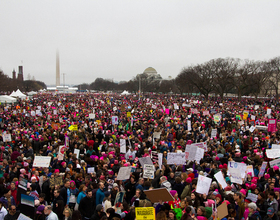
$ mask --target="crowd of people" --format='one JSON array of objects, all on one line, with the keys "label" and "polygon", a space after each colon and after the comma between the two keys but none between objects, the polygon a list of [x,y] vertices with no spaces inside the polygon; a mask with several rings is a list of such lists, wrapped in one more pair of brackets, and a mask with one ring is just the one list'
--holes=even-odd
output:
[{"label": "crowd of people", "polygon": [[[122,96],[118,94],[99,94],[85,93],[67,94],[41,93],[29,99],[21,100],[14,104],[2,104],[0,108],[1,145],[0,156],[0,220],[18,219],[19,213],[23,213],[21,200],[22,184],[26,183],[26,194],[34,198],[34,219],[39,220],[123,220],[137,220],[137,207],[154,207],[156,220],[195,220],[218,219],[217,207],[226,203],[227,214],[223,219],[247,220],[278,219],[280,197],[279,166],[270,166],[271,158],[267,157],[266,150],[271,149],[272,144],[280,144],[279,107],[275,99],[245,99],[226,98],[222,100],[213,96],[207,100],[202,97],[191,97],[176,95],[163,95],[149,94],[139,97],[135,95]],[[188,144],[204,142],[208,145],[203,157],[200,161],[188,161],[184,164],[167,164],[167,157],[169,152],[183,152]],[[246,172],[241,184],[233,183],[228,169],[228,163],[233,161],[254,167],[252,172]],[[152,152],[163,153],[162,161],[153,161],[155,167],[154,178],[144,178],[140,158],[151,157]],[[171,201],[158,201],[152,203],[144,191],[165,187],[175,200]],[[212,182],[208,194],[201,194],[196,191],[198,175],[211,178]],[[33,164],[36,156],[52,157],[47,167],[38,167]],[[125,180],[117,180],[120,167],[132,167],[130,177]],[[277,129],[273,132],[267,132],[268,119],[277,119]],[[221,171],[228,186],[223,188],[214,175]],[[125,153],[120,150],[120,139],[125,139],[126,145]],[[264,173],[260,173],[263,162],[268,162]],[[257,199],[254,202],[248,193],[256,195]],[[61,158],[60,146],[66,146]],[[118,197],[122,191],[123,198]],[[253,126],[254,130],[249,129]]]}]

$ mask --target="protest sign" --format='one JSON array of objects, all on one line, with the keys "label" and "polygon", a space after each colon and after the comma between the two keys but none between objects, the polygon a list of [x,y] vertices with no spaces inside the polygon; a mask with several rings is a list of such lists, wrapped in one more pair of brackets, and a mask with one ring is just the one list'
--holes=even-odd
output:
[{"label": "protest sign", "polygon": [[231,182],[239,184],[242,184],[242,179],[240,170],[236,168],[229,168],[229,172],[231,176]]},{"label": "protest sign", "polygon": [[153,134],[153,138],[156,139],[160,139],[161,133],[162,132],[154,132]]},{"label": "protest sign", "polygon": [[207,111],[203,111],[203,116],[205,116],[210,115],[209,111],[205,110]]},{"label": "protest sign", "polygon": [[253,133],[255,129],[255,126],[251,126],[249,129],[250,132]]},{"label": "protest sign", "polygon": [[272,144],[272,148],[270,149],[280,149],[280,145],[278,144]]},{"label": "protest sign", "polygon": [[[262,177],[264,174],[266,169],[267,163],[268,162],[263,162],[261,167],[260,170],[259,175],[257,176]],[[280,159],[278,159],[279,161],[280,164]]]},{"label": "protest sign", "polygon": [[50,161],[51,161],[51,157],[47,156],[35,156],[33,164],[33,167],[49,167]]},{"label": "protest sign", "polygon": [[252,167],[252,165],[248,165],[246,169],[246,171],[247,175],[249,173],[253,174],[250,176],[254,177],[253,165]]},{"label": "protest sign", "polygon": [[159,169],[161,169],[162,165],[163,154],[162,153],[158,153],[158,161]]},{"label": "protest sign", "polygon": [[208,195],[209,190],[212,180],[213,179],[200,175],[199,174],[198,179],[196,190],[197,193],[204,194]]},{"label": "protest sign", "polygon": [[159,162],[158,161],[158,152],[156,151],[152,151],[151,154],[151,158],[153,163]]},{"label": "protest sign", "polygon": [[245,173],[247,168],[246,164],[242,163],[235,162],[233,161],[229,161],[228,164],[228,168],[232,168],[239,169],[240,171],[241,177],[243,178],[245,177]]},{"label": "protest sign", "polygon": [[122,167],[120,168],[117,176],[117,180],[125,180],[130,178],[131,166],[127,167]]},{"label": "protest sign", "polygon": [[217,211],[218,219],[221,219],[228,215],[228,212],[227,203],[223,202],[225,203],[222,203],[221,205],[217,207]]},{"label": "protest sign", "polygon": [[191,131],[192,129],[191,125],[191,121],[189,119],[187,122],[188,127],[188,131]]},{"label": "protest sign", "polygon": [[268,158],[276,158],[280,157],[280,150],[278,149],[266,149],[266,154]]},{"label": "protest sign", "polygon": [[198,144],[201,144],[199,143],[195,143],[197,144],[186,145],[185,152],[185,160],[196,161],[199,163],[202,158],[203,158],[204,154],[204,149],[199,147],[198,148]]},{"label": "protest sign", "polygon": [[154,179],[154,172],[155,168],[154,165],[146,164],[144,164],[144,169],[143,178],[147,178]]},{"label": "protest sign", "polygon": [[90,114],[89,115],[90,120],[91,119],[95,119],[95,115],[96,114],[92,113]]},{"label": "protest sign", "polygon": [[248,193],[248,196],[246,198],[251,200],[253,202],[257,202],[258,198],[258,195],[252,193]]},{"label": "protest sign", "polygon": [[204,149],[204,151],[207,151],[207,143],[205,142],[201,142],[197,143],[191,144],[198,147],[199,148]]},{"label": "protest sign", "polygon": [[66,151],[66,147],[63,145],[62,144],[59,148],[58,159],[59,161],[63,160],[64,156],[64,152]]},{"label": "protest sign", "polygon": [[182,165],[186,163],[185,154],[186,153],[168,153],[167,156],[167,164],[175,164],[180,165],[178,164]]},{"label": "protest sign", "polygon": [[33,219],[34,219],[35,207],[35,201],[34,197],[22,194],[21,196],[20,207],[21,213],[27,216],[29,216]]},{"label": "protest sign", "polygon": [[174,110],[179,110],[179,107],[177,103],[174,103]]},{"label": "protest sign", "polygon": [[218,182],[219,183],[220,183],[223,189],[226,187],[227,187],[227,183],[226,182],[221,171],[217,172],[214,176]]},{"label": "protest sign", "polygon": [[278,159],[276,159],[269,162],[270,166],[271,167],[276,166],[280,167],[280,158]]},{"label": "protest sign", "polygon": [[150,157],[141,157],[143,158],[139,158],[139,161],[142,167],[143,168],[144,168],[144,164],[148,164],[153,165],[153,163]]},{"label": "protest sign", "polygon": [[11,134],[4,133],[2,137],[3,137],[3,142],[11,142]]},{"label": "protest sign", "polygon": [[217,129],[212,129],[211,134],[211,138],[215,138],[217,135]]},{"label": "protest sign", "polygon": [[153,220],[157,219],[155,217],[155,208],[153,207],[136,207],[135,210],[136,219],[139,220]]},{"label": "protest sign", "polygon": [[268,119],[268,132],[276,132],[277,123],[276,119]]},{"label": "protest sign", "polygon": [[94,167],[88,167],[87,169],[87,173],[94,173],[95,171]]},{"label": "protest sign", "polygon": [[163,202],[174,201],[174,198],[166,188],[157,188],[159,189],[145,190],[144,191],[144,192],[148,198],[149,198],[152,203],[159,202],[161,199]]},{"label": "protest sign", "polygon": [[269,108],[267,108],[267,115],[271,115],[271,109]]},{"label": "protest sign", "polygon": [[221,119],[221,115],[217,114],[215,115],[214,116],[214,121],[216,124],[219,123]]},{"label": "protest sign", "polygon": [[74,149],[74,153],[72,154],[76,155],[77,160],[78,159],[80,154],[80,149]]},{"label": "protest sign", "polygon": [[126,153],[126,140],[124,139],[120,139],[120,153]]},{"label": "protest sign", "polygon": [[118,116],[112,116],[112,125],[118,125]]},{"label": "protest sign", "polygon": [[185,152],[185,159],[190,161],[194,161],[195,159],[197,148],[196,146],[192,145],[186,145]]},{"label": "protest sign", "polygon": [[21,213],[20,214],[17,219],[18,220],[32,220],[32,219]]},{"label": "protest sign", "polygon": [[114,205],[116,206],[118,204],[123,203],[124,195],[125,197],[125,191],[121,191],[117,193]]}]

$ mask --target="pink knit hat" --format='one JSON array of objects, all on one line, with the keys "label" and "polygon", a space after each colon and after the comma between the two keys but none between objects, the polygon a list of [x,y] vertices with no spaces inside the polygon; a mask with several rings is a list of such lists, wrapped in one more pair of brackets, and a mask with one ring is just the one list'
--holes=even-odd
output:
[{"label": "pink knit hat", "polygon": [[245,189],[241,189],[240,192],[241,193],[245,196],[246,196],[247,192]]},{"label": "pink knit hat", "polygon": [[174,197],[177,192],[176,190],[172,190],[171,189],[170,194]]}]

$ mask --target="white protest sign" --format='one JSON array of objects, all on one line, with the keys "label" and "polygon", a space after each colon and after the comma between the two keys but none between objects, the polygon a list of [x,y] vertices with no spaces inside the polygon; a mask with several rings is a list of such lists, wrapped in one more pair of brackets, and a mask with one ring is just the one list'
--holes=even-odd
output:
[{"label": "white protest sign", "polygon": [[120,153],[126,153],[126,140],[124,139],[120,139]]},{"label": "white protest sign", "polygon": [[272,144],[272,149],[280,149],[280,145],[276,144]]},{"label": "white protest sign", "polygon": [[95,115],[96,114],[93,113],[89,114],[89,118],[92,119],[96,118],[95,117]]},{"label": "white protest sign", "polygon": [[87,173],[94,173],[95,171],[94,167],[88,167],[87,169]]},{"label": "white protest sign", "polygon": [[191,121],[189,119],[187,122],[188,127],[188,131],[191,131],[192,130],[191,125]]},{"label": "white protest sign", "polygon": [[153,165],[153,163],[150,157],[141,157],[143,158],[139,158],[139,161],[142,167],[144,168],[144,164],[148,164]]},{"label": "white protest sign", "polygon": [[163,153],[162,155],[162,153],[158,153],[158,163],[160,170],[162,166]]},{"label": "white protest sign", "polygon": [[185,153],[168,153],[167,156],[167,164],[175,164],[180,165],[181,163],[181,165],[185,164],[186,160],[185,157]]},{"label": "white protest sign", "polygon": [[35,156],[33,164],[33,167],[49,167],[50,161],[51,161],[51,157],[47,156]]},{"label": "white protest sign", "polygon": [[80,150],[81,149],[74,149],[74,154],[76,154],[76,158],[78,159],[79,158]]},{"label": "white protest sign", "polygon": [[231,182],[239,184],[242,184],[242,179],[240,170],[235,168],[229,168],[229,170],[231,177]]},{"label": "white protest sign", "polygon": [[254,176],[253,166],[252,165],[248,165],[246,169],[246,171],[247,175],[249,173],[253,174],[252,175],[253,178]]},{"label": "white protest sign", "polygon": [[199,174],[198,179],[196,190],[197,193],[204,194],[208,195],[209,189],[211,185],[212,179],[201,175],[200,176]]},{"label": "white protest sign", "polygon": [[252,134],[253,133],[255,129],[255,126],[251,126],[249,130]]},{"label": "white protest sign", "polygon": [[179,110],[179,107],[177,103],[174,103],[174,110]]},{"label": "white protest sign", "polygon": [[245,173],[247,168],[246,164],[242,163],[235,162],[233,161],[229,161],[228,164],[228,168],[234,168],[240,170],[241,176],[243,178],[245,177]]},{"label": "white protest sign", "polygon": [[251,119],[254,120],[255,120],[256,116],[252,115],[251,114]]},{"label": "white protest sign", "polygon": [[269,162],[271,168],[272,167],[273,169],[273,166],[277,166],[280,167],[280,158],[278,159],[276,159]]},{"label": "white protest sign", "polygon": [[61,145],[59,148],[58,159],[59,161],[63,160],[64,156],[64,153],[66,149],[64,145]]},{"label": "white protest sign", "polygon": [[144,164],[144,167],[143,178],[147,178],[154,179],[154,172],[155,168],[154,165],[146,164]]},{"label": "white protest sign", "polygon": [[185,159],[190,161],[194,161],[195,160],[196,150],[197,152],[197,147],[193,145],[186,145],[185,152]]},{"label": "white protest sign", "polygon": [[153,134],[153,138],[156,139],[160,139],[161,133],[162,132],[154,132]]},{"label": "white protest sign", "polygon": [[32,117],[36,116],[36,115],[35,111],[31,111],[31,116],[34,116]]},{"label": "white protest sign", "polygon": [[221,171],[217,172],[214,176],[216,179],[221,185],[224,190],[226,186],[227,188],[227,183],[226,182]]},{"label": "white protest sign", "polygon": [[196,152],[195,159],[196,162],[200,163],[200,161],[204,156],[204,149],[200,148],[197,148]]},{"label": "white protest sign", "polygon": [[9,134],[5,133],[4,135],[3,133],[3,141],[6,142],[11,142],[11,134]]},{"label": "white protest sign", "polygon": [[211,138],[215,138],[217,135],[217,129],[212,129],[211,134]]},{"label": "white protest sign", "polygon": [[57,110],[55,110],[57,109],[53,110],[53,114],[56,115],[57,115]]},{"label": "white protest sign", "polygon": [[248,193],[248,196],[246,198],[251,200],[253,202],[257,202],[258,198],[258,195],[252,193]]},{"label": "white protest sign", "polygon": [[32,219],[21,213],[20,214],[17,219],[18,220],[32,220]]},{"label": "white protest sign", "polygon": [[266,152],[267,157],[270,158],[276,158],[280,157],[280,150],[278,149],[267,149]]},{"label": "white protest sign", "polygon": [[130,178],[131,166],[127,167],[122,167],[120,168],[117,176],[117,180],[125,180]]},{"label": "white protest sign", "polygon": [[270,115],[271,113],[271,109],[269,107],[267,110],[267,115]]},{"label": "white protest sign", "polygon": [[112,124],[114,125],[118,125],[118,116],[112,116]]},{"label": "white protest sign", "polygon": [[259,109],[259,105],[255,105],[255,110]]}]

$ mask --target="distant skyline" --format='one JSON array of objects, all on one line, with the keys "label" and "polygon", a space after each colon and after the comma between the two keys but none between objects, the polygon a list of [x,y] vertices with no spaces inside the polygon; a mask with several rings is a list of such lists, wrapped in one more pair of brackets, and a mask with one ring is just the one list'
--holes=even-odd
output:
[{"label": "distant skyline", "polygon": [[0,4],[0,69],[11,78],[13,69],[18,73],[18,66],[23,65],[24,80],[29,74],[49,85],[55,85],[56,77],[56,52],[59,51],[60,67],[60,81],[63,85],[63,73],[65,73],[65,84],[75,85],[83,83],[90,83],[99,77],[116,81],[128,81],[148,67],[153,67],[163,78],[176,77],[184,66],[205,62],[211,59],[229,57],[256,60],[267,60],[280,55],[280,27],[280,1],[272,0],[244,0],[240,1],[218,0],[175,0],[171,1],[153,0],[85,0],[81,1],[73,0],[31,0],[27,1],[9,0],[2,0]]}]

